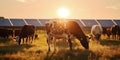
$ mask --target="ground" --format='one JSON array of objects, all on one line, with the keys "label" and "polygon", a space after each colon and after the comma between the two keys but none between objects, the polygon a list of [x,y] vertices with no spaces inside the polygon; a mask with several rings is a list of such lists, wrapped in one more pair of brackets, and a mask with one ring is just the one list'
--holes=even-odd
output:
[{"label": "ground", "polygon": [[48,51],[48,47],[46,41],[46,35],[44,31],[40,31],[37,39],[34,40],[33,43],[30,43],[18,45],[17,44],[15,40],[11,38],[0,38],[0,60],[120,60],[120,40],[113,40],[107,39],[103,39],[99,42],[93,41],[91,40],[89,44],[90,45],[90,49],[87,50],[83,48],[77,39],[73,41],[73,51],[70,51],[69,48],[68,43],[64,41],[60,40],[61,41],[57,41],[57,51],[54,51],[53,46],[52,47],[51,45],[52,49],[49,53]]}]

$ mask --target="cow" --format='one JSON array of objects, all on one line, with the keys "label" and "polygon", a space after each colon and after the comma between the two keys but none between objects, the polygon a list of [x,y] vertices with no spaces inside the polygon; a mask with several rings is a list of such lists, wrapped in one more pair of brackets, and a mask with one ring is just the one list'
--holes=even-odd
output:
[{"label": "cow", "polygon": [[117,36],[119,36],[120,28],[118,25],[114,25],[111,27],[112,39],[118,40],[116,39],[120,38]]},{"label": "cow", "polygon": [[4,29],[0,29],[0,37],[7,38],[8,38],[8,37],[13,35],[13,31],[12,30]]},{"label": "cow", "polygon": [[24,43],[24,38],[26,38],[26,44],[29,39],[30,42],[30,37],[32,39],[31,44],[32,42],[34,37],[35,31],[35,26],[33,25],[24,25],[17,39],[18,44],[20,45],[21,41],[22,38]]},{"label": "cow", "polygon": [[91,29],[91,35],[94,41],[95,40],[100,41],[100,38],[103,31],[102,27],[99,25],[93,25]]},{"label": "cow", "polygon": [[16,33],[14,34],[16,38],[17,35],[18,37],[21,32],[21,30],[15,30],[14,32]]},{"label": "cow", "polygon": [[111,27],[103,27],[103,33],[102,33],[105,37],[107,34],[107,39],[110,39],[111,33]]},{"label": "cow", "polygon": [[120,40],[120,27],[119,25],[118,36],[119,38],[118,39]]},{"label": "cow", "polygon": [[108,36],[109,40],[111,35],[112,39],[116,39],[114,40],[120,39],[120,26],[116,25],[113,25],[113,26],[105,28],[103,28],[103,32],[104,36],[105,34]]},{"label": "cow", "polygon": [[77,38],[85,49],[89,49],[89,44],[88,39],[82,30],[78,23],[74,21],[66,21],[68,22],[63,22],[59,24],[60,23],[54,22],[46,23],[45,27],[46,26],[47,37],[48,51],[50,51],[50,41],[54,40],[54,52],[56,49],[56,41],[55,43],[56,39],[64,38],[62,39],[67,40],[68,40],[69,46],[71,51],[72,49],[72,42],[73,38]]}]

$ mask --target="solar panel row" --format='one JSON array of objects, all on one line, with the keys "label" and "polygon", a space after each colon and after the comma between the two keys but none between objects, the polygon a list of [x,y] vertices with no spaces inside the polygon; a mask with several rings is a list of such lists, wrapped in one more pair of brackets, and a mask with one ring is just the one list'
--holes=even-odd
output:
[{"label": "solar panel row", "polygon": [[[0,19],[0,26],[23,26],[27,24],[32,24],[36,26],[45,26],[45,23],[51,19]],[[100,19],[102,20],[98,19],[99,20],[91,19],[80,19],[82,20],[76,19],[71,19],[77,22],[80,26],[85,26],[90,27],[97,24],[98,26],[99,24],[104,27],[109,27],[113,25],[117,25],[116,24],[120,26],[120,20],[105,20],[107,19],[104,20]]]},{"label": "solar panel row", "polygon": [[102,20],[98,19],[99,20],[91,19],[82,19],[78,21],[82,22],[79,24],[83,24],[80,26],[85,26],[90,27],[94,25],[100,25],[104,27],[110,27],[114,25],[119,25],[120,27],[120,20],[105,20],[107,19],[104,20],[100,19]]},{"label": "solar panel row", "polygon": [[13,26],[23,26],[27,24],[31,24],[37,26],[45,26],[45,22],[50,20],[46,19],[47,20],[43,19],[10,19],[10,21],[11,21]]},{"label": "solar panel row", "polygon": [[0,26],[12,26],[9,20],[10,19],[0,19]]}]

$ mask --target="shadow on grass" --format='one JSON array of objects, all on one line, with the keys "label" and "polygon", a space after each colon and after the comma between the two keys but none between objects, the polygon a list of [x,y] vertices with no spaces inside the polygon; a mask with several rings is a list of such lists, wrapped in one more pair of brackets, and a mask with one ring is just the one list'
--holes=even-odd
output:
[{"label": "shadow on grass", "polygon": [[13,54],[19,52],[24,52],[24,50],[22,49],[27,48],[28,49],[29,48],[33,46],[34,45],[24,44],[20,45],[14,44],[13,45],[5,46],[0,46],[0,55],[11,54]]},{"label": "shadow on grass", "polygon": [[112,56],[114,57],[110,57],[109,56],[110,60],[120,60],[120,54],[116,55]]},{"label": "shadow on grass", "polygon": [[118,40],[101,40],[100,43],[101,45],[114,46],[120,45],[120,41]]},{"label": "shadow on grass", "polygon": [[13,39],[11,38],[0,38],[0,43],[6,43],[11,41]]},{"label": "shadow on grass", "polygon": [[106,60],[104,59],[111,60],[119,60],[120,59],[120,55],[118,54],[111,57],[112,56],[103,56],[102,53],[94,52],[93,52],[89,50],[85,50],[77,49],[72,51],[68,50],[63,50],[56,52],[51,52],[47,53],[44,59],[45,60]]},{"label": "shadow on grass", "polygon": [[22,58],[20,58],[16,57],[18,58],[8,57],[2,57],[4,56],[0,57],[0,60],[26,60]]},{"label": "shadow on grass", "polygon": [[[71,51],[68,49],[69,50],[63,49],[58,50],[60,51],[54,52],[48,52],[45,57],[44,60],[102,60],[106,59],[111,60],[115,60],[120,59],[120,55],[118,54],[114,55],[116,56],[112,56],[106,55],[108,56],[102,56],[105,55],[101,52],[98,52],[90,50],[81,49],[77,48],[78,49],[73,49],[73,51]],[[112,40],[104,40],[100,41],[100,43],[101,45],[114,46],[120,45],[120,41]],[[62,41],[58,42],[57,43],[57,47],[62,48],[64,47],[65,49],[65,46],[66,42],[60,42]],[[73,47],[75,47],[79,46],[80,43],[78,42],[79,43],[73,42]],[[69,47],[68,45],[67,47]]]},{"label": "shadow on grass", "polygon": [[101,54],[97,54],[92,52],[93,51],[85,50],[77,49],[72,51],[68,50],[63,50],[56,52],[50,53],[52,52],[48,53],[47,54],[44,60],[98,60],[101,56]]}]

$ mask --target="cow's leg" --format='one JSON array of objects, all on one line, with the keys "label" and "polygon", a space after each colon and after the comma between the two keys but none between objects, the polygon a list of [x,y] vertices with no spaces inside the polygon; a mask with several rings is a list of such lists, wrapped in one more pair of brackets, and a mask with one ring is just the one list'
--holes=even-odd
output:
[{"label": "cow's leg", "polygon": [[30,36],[29,38],[29,42],[32,43],[33,39],[33,36]]},{"label": "cow's leg", "polygon": [[34,35],[33,34],[31,41],[32,39],[31,43],[32,43],[34,39]]},{"label": "cow's leg", "polygon": [[21,38],[19,38],[18,43],[19,46],[21,42]]},{"label": "cow's leg", "polygon": [[54,51],[56,51],[56,39],[54,38],[53,42],[54,40]]},{"label": "cow's leg", "polygon": [[120,39],[120,34],[119,36],[119,41]]},{"label": "cow's leg", "polygon": [[68,37],[68,41],[70,49],[71,51],[72,49],[72,42],[70,36]]},{"label": "cow's leg", "polygon": [[112,39],[115,39],[115,34],[113,34]]},{"label": "cow's leg", "polygon": [[24,44],[24,37],[22,43]]},{"label": "cow's leg", "polygon": [[47,37],[47,41],[48,47],[48,51],[50,51],[50,39],[51,38]]},{"label": "cow's leg", "polygon": [[28,36],[26,43],[28,42],[29,44],[30,42],[31,38],[30,40],[31,36]]},{"label": "cow's leg", "polygon": [[108,38],[109,40],[110,38],[110,34],[107,34]]}]

